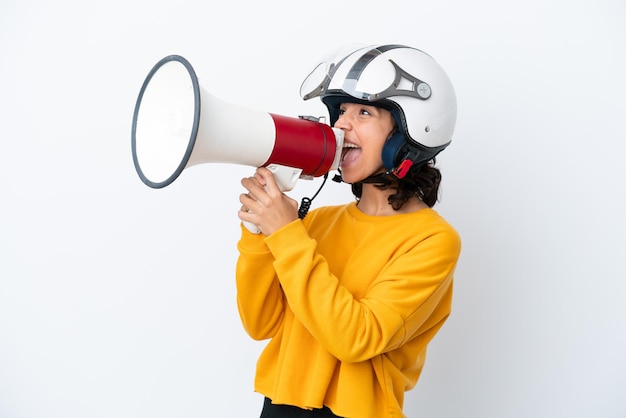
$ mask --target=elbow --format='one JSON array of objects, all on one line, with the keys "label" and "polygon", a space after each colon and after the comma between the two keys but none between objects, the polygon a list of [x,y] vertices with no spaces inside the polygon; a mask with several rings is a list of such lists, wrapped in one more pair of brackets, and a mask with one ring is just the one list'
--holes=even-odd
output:
[{"label": "elbow", "polygon": [[251,324],[245,321],[242,321],[244,329],[250,338],[256,341],[260,341],[265,340],[271,338],[276,334],[276,330],[272,327],[267,326],[263,326],[259,324]]},{"label": "elbow", "polygon": [[240,318],[245,332],[254,340],[259,341],[268,339],[274,337],[278,332],[282,323],[282,315],[277,312],[272,316],[268,316],[248,314],[240,310]]},{"label": "elbow", "polygon": [[369,360],[388,351],[392,350],[402,344],[403,333],[399,333],[389,338],[385,338],[380,335],[374,336],[370,335],[369,338],[356,339],[351,341],[347,339],[329,344],[327,346],[330,353],[339,360],[346,363],[357,363]]}]

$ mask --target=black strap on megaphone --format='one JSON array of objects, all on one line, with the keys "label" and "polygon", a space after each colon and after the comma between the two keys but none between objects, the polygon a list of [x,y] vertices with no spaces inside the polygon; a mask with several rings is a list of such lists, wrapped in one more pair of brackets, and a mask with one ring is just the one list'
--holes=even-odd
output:
[{"label": "black strap on megaphone", "polygon": [[311,198],[305,197],[302,198],[300,207],[298,211],[299,218],[302,219],[306,216],[311,206],[312,202],[317,196],[320,192],[324,186],[328,177],[328,171],[324,176],[322,183],[315,194]]}]

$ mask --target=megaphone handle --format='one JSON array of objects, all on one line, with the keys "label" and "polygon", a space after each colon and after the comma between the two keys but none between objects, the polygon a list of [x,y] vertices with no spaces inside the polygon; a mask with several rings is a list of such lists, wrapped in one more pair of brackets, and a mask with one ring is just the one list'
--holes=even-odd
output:
[{"label": "megaphone handle", "polygon": [[260,234],[261,231],[258,228],[258,227],[250,222],[246,221],[242,221],[244,226],[252,233],[255,234]]},{"label": "megaphone handle", "polygon": [[[275,164],[271,164],[266,167],[272,172],[279,188],[282,192],[286,192],[292,190],[300,177],[302,169]],[[244,226],[253,234],[258,234],[261,232],[257,226],[247,221],[243,221]]]}]

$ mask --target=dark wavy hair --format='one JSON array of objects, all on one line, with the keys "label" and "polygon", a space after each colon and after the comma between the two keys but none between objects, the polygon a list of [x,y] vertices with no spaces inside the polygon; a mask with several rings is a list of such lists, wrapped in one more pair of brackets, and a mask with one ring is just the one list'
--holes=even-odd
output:
[{"label": "dark wavy hair", "polygon": [[[390,175],[386,181],[380,183],[376,183],[375,186],[382,190],[387,190],[392,189],[396,191],[388,197],[388,201],[394,210],[398,210],[411,198],[416,196],[428,206],[432,208],[438,200],[439,188],[442,177],[439,169],[435,167],[436,159],[433,159],[421,165],[412,166],[404,177],[400,179]],[[352,191],[358,201],[362,196],[363,182],[352,183]]]}]

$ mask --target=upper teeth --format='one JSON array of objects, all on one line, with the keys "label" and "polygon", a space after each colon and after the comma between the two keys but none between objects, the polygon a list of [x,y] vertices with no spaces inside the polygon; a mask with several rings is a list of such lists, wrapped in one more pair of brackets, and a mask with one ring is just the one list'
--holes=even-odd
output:
[{"label": "upper teeth", "polygon": [[348,143],[344,142],[343,147],[344,148],[359,148],[356,144]]}]

